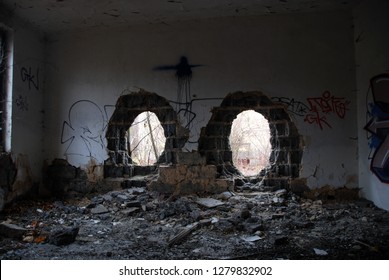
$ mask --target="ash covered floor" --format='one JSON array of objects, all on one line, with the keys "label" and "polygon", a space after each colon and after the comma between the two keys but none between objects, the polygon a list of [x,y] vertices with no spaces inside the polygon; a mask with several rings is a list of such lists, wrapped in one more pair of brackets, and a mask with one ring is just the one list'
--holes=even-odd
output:
[{"label": "ash covered floor", "polygon": [[389,213],[375,207],[369,202],[364,200],[343,201],[330,201],[305,199],[285,190],[274,191],[226,192],[222,194],[204,197],[192,196],[169,197],[148,191],[144,188],[129,188],[100,193],[77,199],[33,201],[20,201],[6,208],[1,215],[0,236],[0,259],[7,259],[196,259],[389,259]]}]

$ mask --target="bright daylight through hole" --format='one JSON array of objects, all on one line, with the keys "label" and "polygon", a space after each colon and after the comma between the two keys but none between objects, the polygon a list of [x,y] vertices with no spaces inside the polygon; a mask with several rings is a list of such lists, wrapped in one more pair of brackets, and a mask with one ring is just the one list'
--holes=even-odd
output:
[{"label": "bright daylight through hole", "polygon": [[133,163],[143,166],[154,165],[164,150],[165,144],[166,139],[164,135],[164,130],[159,121],[157,116],[152,112],[147,111],[143,112],[136,117],[129,130],[129,149],[130,153]]},{"label": "bright daylight through hole", "polygon": [[237,117],[232,124],[230,138],[229,138],[233,161],[234,166],[245,176],[253,176],[257,175],[265,168],[269,165],[269,160],[271,152],[270,133],[269,123],[262,115],[252,110],[246,110],[237,115]]}]

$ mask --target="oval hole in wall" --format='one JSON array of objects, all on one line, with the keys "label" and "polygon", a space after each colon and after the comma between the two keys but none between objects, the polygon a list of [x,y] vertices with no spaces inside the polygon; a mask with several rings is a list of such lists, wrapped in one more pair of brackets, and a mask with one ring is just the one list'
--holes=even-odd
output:
[{"label": "oval hole in wall", "polygon": [[164,130],[158,118],[155,113],[149,111],[145,111],[138,115],[135,119],[131,125],[129,129],[129,138],[128,143],[129,147],[130,155],[132,159],[133,163],[143,166],[147,166],[152,165],[156,163],[163,152],[165,148],[166,139],[164,134]]},{"label": "oval hole in wall", "polygon": [[269,160],[272,149],[272,146],[270,140],[271,135],[269,125],[269,123],[265,117],[259,113],[252,110],[246,110],[237,115],[236,119],[232,122],[231,133],[229,139],[230,146],[231,148],[233,165],[245,176],[253,176],[257,175],[265,168],[269,166]]}]

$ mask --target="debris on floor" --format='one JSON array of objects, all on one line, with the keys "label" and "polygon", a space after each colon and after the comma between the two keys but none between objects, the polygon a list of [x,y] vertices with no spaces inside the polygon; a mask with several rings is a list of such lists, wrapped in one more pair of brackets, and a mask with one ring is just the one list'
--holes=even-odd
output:
[{"label": "debris on floor", "polygon": [[0,216],[0,259],[7,259],[389,259],[389,213],[377,208],[367,201],[359,199],[348,201],[335,200],[325,201],[302,198],[286,190],[246,192],[228,192],[202,197],[192,195],[171,197],[157,192],[149,191],[143,187],[116,190],[62,201],[50,200],[20,201],[4,209]]}]

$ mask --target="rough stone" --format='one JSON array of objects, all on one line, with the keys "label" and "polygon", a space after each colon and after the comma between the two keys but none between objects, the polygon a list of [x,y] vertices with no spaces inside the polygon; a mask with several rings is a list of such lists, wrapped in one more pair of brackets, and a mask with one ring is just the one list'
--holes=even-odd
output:
[{"label": "rough stone", "polygon": [[94,214],[101,214],[108,213],[109,211],[106,207],[101,204],[98,204],[98,205],[91,209],[91,213]]},{"label": "rough stone", "polygon": [[48,241],[48,243],[59,246],[67,245],[73,243],[75,240],[77,236],[79,231],[79,227],[72,227],[68,228],[64,228],[58,229],[49,234]]}]

